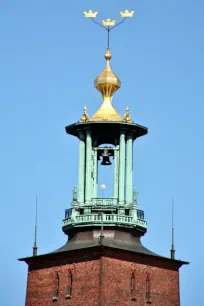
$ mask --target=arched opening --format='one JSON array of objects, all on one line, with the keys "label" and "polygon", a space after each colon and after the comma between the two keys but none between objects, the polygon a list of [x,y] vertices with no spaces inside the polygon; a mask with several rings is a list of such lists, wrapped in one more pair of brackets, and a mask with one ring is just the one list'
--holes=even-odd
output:
[{"label": "arched opening", "polygon": [[56,272],[55,277],[55,293],[53,297],[53,302],[58,300],[59,294],[59,274],[60,273]]},{"label": "arched opening", "polygon": [[136,286],[135,275],[135,271],[133,271],[131,275],[131,298],[132,300],[136,300]]},{"label": "arched opening", "polygon": [[147,304],[151,304],[151,284],[150,273],[148,273],[146,279],[146,302]]},{"label": "arched opening", "polygon": [[72,296],[72,283],[73,279],[71,270],[69,270],[68,273],[68,283],[67,292],[66,299],[70,299]]},{"label": "arched opening", "polygon": [[114,151],[115,147],[111,144],[103,144],[98,147],[97,158],[98,156],[98,198],[112,198],[113,196],[114,176]]}]

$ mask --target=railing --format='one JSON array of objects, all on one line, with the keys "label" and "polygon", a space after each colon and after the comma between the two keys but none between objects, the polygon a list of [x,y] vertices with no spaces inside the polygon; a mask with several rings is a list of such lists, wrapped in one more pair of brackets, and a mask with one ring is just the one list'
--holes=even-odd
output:
[{"label": "railing", "polygon": [[72,208],[68,209],[66,209],[65,212],[65,219],[69,218],[70,216],[71,218],[72,212]]},{"label": "railing", "polygon": [[134,220],[132,216],[128,216],[112,214],[111,215],[101,214],[90,214],[88,215],[82,215],[76,216],[72,219],[73,218],[70,218],[63,220],[63,227],[73,223],[74,224],[83,224],[90,223],[90,225],[94,223],[96,224],[97,223],[101,224],[102,220],[104,224],[109,224],[109,225],[113,223],[116,224],[121,224],[138,225],[146,228],[147,224],[146,225],[146,221],[140,220]]},{"label": "railing", "polygon": [[[116,199],[106,198],[105,200],[108,200],[105,202],[107,204],[104,204],[104,201],[102,206],[101,202],[100,201],[100,200],[104,200],[104,199],[97,198],[96,200],[98,201],[98,206],[100,209],[104,205],[109,206],[113,205],[114,201],[113,200],[118,200]],[[137,210],[137,219],[145,221],[144,220],[144,211],[142,210]],[[67,219],[71,217],[72,213],[72,208],[68,209],[66,209],[65,212],[65,219]],[[111,215],[106,215],[107,218],[111,218],[113,216]],[[78,216],[81,217],[86,217],[84,216]],[[108,201],[111,200],[113,201],[112,202],[110,201],[111,202]],[[98,215],[99,217],[100,219],[100,215]],[[117,216],[120,217],[121,219],[121,216]],[[94,200],[95,200],[95,199],[91,199]],[[127,217],[129,216],[124,216]],[[124,217],[123,215],[122,217]]]},{"label": "railing", "polygon": [[105,206],[110,206],[117,205],[118,203],[118,199],[116,198],[92,198],[91,202],[93,206],[94,205]]},{"label": "railing", "polygon": [[87,222],[101,222],[103,219],[103,222],[111,222],[128,223],[132,223],[133,219],[133,217],[129,216],[124,216],[114,215],[96,214],[92,214],[90,215],[86,215],[76,216],[76,222],[82,223]]},{"label": "railing", "polygon": [[144,211],[142,210],[137,210],[137,218],[141,220],[144,220]]}]

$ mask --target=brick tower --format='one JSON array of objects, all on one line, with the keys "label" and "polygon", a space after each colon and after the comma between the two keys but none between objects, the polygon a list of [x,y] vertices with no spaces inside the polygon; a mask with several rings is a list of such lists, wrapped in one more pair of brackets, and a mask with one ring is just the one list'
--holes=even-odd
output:
[{"label": "brick tower", "polygon": [[[20,259],[28,264],[28,275],[26,299],[26,306],[47,306],[52,305],[65,306],[109,306],[130,305],[144,306],[148,304],[155,306],[180,306],[179,287],[179,269],[185,262],[174,259],[174,250],[172,246],[172,258],[166,258],[153,253],[142,245],[140,239],[147,231],[147,224],[144,218],[144,212],[138,208],[136,191],[133,187],[133,144],[136,139],[147,134],[148,129],[133,122],[127,107],[125,115],[121,117],[112,105],[112,96],[121,86],[120,80],[113,72],[110,66],[111,54],[108,47],[105,54],[106,65],[104,70],[95,80],[94,85],[102,95],[102,104],[93,116],[89,117],[85,107],[82,117],[78,122],[66,127],[66,133],[79,138],[79,163],[78,188],[74,188],[71,208],[65,210],[65,218],[62,223],[62,230],[68,237],[67,243],[56,251],[46,254],[37,256],[37,248],[35,243],[32,257]],[[114,177],[113,194],[112,198],[98,197],[98,163],[106,167],[114,163]],[[102,184],[101,189],[106,187]]]}]

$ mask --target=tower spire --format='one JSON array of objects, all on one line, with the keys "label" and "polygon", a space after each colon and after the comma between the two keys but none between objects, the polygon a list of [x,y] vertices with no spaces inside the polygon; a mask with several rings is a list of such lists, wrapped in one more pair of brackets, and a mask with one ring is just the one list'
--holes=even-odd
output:
[{"label": "tower spire", "polygon": [[101,23],[95,20],[99,12],[94,12],[91,10],[83,12],[85,18],[89,18],[96,24],[107,31],[108,35],[108,40],[107,47],[105,55],[106,64],[105,68],[94,81],[94,85],[97,90],[102,94],[102,104],[95,114],[90,118],[89,117],[89,121],[107,121],[122,122],[123,118],[119,115],[115,109],[112,104],[112,99],[113,95],[121,86],[121,81],[117,76],[112,70],[110,66],[110,61],[112,57],[110,50],[110,31],[122,24],[127,19],[133,17],[135,11],[131,11],[127,10],[120,12],[121,21],[118,22],[109,18],[105,19]]},{"label": "tower spire", "polygon": [[36,195],[36,209],[35,222],[35,226],[34,241],[33,252],[33,256],[37,256],[37,210],[38,198]]},{"label": "tower spire", "polygon": [[174,242],[174,199],[172,199],[172,246],[170,251],[171,255],[171,259],[175,259],[175,255]]}]

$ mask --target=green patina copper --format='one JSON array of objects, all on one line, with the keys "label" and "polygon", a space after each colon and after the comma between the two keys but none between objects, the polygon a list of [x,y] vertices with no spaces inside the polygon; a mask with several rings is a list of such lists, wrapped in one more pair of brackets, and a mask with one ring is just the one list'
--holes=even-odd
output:
[{"label": "green patina copper", "polygon": [[93,150],[93,194],[92,192],[93,198],[97,198],[98,181],[98,165],[97,154],[97,150]]},{"label": "green patina copper", "polygon": [[63,227],[65,227],[69,225],[75,226],[79,226],[84,224],[88,225],[93,226],[93,224],[97,226],[100,226],[102,220],[107,226],[111,226],[119,224],[122,226],[125,225],[128,227],[137,227],[145,228],[147,227],[147,223],[143,220],[139,220],[139,218],[136,222],[132,216],[120,216],[117,214],[107,214],[109,215],[101,214],[103,215],[97,214],[86,214],[88,215],[83,215],[77,216],[63,220]]},{"label": "green patina copper", "polygon": [[77,191],[76,187],[74,187],[73,192],[73,203],[76,203],[77,201]]},{"label": "green patina copper", "polygon": [[130,133],[128,136],[127,134],[126,149],[126,181],[125,186],[126,204],[131,204],[132,202],[132,175],[133,175],[132,171],[133,165],[132,166],[133,161],[132,157],[133,149],[133,141],[132,136]]},{"label": "green patina copper", "polygon": [[[144,219],[144,212],[138,209],[136,198],[136,192],[132,189],[133,181],[132,177],[133,175],[133,141],[137,138],[146,134],[148,129],[133,123],[115,122],[80,122],[66,127],[66,132],[79,138],[79,162],[78,193],[74,187],[72,206],[70,212],[63,221],[63,230],[66,234],[70,229],[76,228],[99,227],[103,224],[103,227],[121,227],[133,229],[140,231],[141,235],[145,233],[148,225]],[[101,154],[100,149],[103,144],[106,146],[112,143],[112,152],[114,167],[114,173],[113,198],[97,198],[98,180],[98,156]]]},{"label": "green patina copper", "polygon": [[133,228],[137,228],[140,232],[145,233],[147,228],[147,222],[144,220],[140,219],[136,217],[137,213],[136,209],[134,213],[134,214],[128,216],[124,215],[118,215],[118,214],[114,212],[112,214],[108,214],[102,213],[104,214],[95,213],[80,215],[75,215],[75,214],[70,217],[63,220],[62,226],[65,233],[68,229],[78,227],[100,227],[102,221],[104,226],[111,227],[115,226],[118,227]]},{"label": "green patina copper", "polygon": [[85,194],[85,203],[88,204],[91,202],[91,194],[92,190],[91,185],[91,165],[92,147],[92,141],[91,132],[92,131],[88,130],[86,132],[86,177]]},{"label": "green patina copper", "polygon": [[113,196],[114,198],[118,198],[119,186],[119,147],[117,144],[116,149],[115,151],[114,149],[114,192]]},{"label": "green patina copper", "polygon": [[125,178],[125,131],[122,130],[120,134],[120,146],[119,151],[120,149],[119,158],[119,203],[120,205],[124,205],[124,196]]},{"label": "green patina copper", "polygon": [[136,188],[134,188],[133,193],[133,204],[137,206],[138,206],[137,199],[137,193]]},{"label": "green patina copper", "polygon": [[78,181],[78,202],[80,203],[84,203],[85,185],[85,139],[84,132],[79,132],[79,164]]}]

